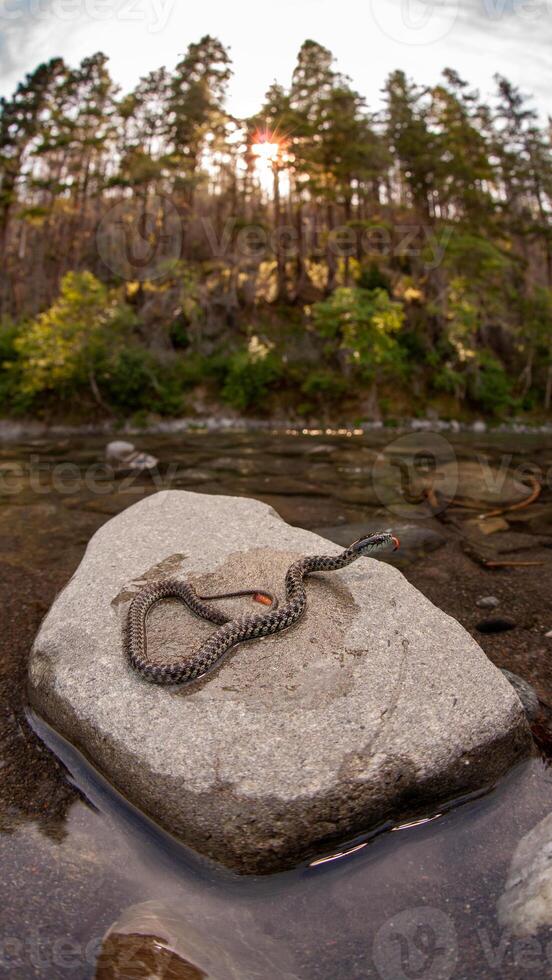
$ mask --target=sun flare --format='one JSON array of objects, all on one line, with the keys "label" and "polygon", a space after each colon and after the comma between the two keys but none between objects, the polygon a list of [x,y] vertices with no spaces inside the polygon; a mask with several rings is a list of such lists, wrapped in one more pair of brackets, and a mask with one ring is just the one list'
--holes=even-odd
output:
[{"label": "sun flare", "polygon": [[277,132],[267,128],[254,134],[251,144],[251,151],[255,159],[255,171],[260,184],[265,192],[271,193],[274,187],[274,180],[280,182],[287,158],[286,151],[288,140]]},{"label": "sun flare", "polygon": [[259,142],[254,142],[252,145],[252,152],[260,164],[272,164],[278,161],[281,151],[281,145],[278,141],[270,142],[267,140],[263,140]]}]

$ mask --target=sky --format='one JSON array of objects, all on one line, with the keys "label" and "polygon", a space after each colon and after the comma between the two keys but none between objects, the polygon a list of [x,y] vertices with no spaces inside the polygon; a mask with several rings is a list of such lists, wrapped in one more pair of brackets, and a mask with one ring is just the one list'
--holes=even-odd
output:
[{"label": "sky", "polygon": [[388,73],[400,67],[417,82],[435,83],[444,67],[452,67],[486,98],[493,92],[493,73],[502,73],[532,96],[544,120],[550,111],[547,94],[552,56],[552,0],[194,0],[0,0],[0,95],[10,95],[18,81],[42,61],[61,54],[71,65],[100,49],[110,56],[112,76],[127,91],[140,77],[162,64],[172,68],[189,43],[212,33],[230,48],[235,73],[230,87],[229,110],[243,117],[256,112],[273,79],[288,85],[299,46],[309,37],[333,51],[337,68],[347,74],[372,107],[378,108],[382,86]]}]

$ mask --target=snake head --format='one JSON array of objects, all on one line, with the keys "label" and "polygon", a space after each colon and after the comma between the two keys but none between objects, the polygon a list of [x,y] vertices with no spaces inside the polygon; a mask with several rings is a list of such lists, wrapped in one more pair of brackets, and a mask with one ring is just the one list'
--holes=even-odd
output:
[{"label": "snake head", "polygon": [[365,555],[392,545],[395,552],[400,546],[400,539],[394,535],[391,530],[387,530],[363,537],[354,542],[350,547],[357,555]]}]

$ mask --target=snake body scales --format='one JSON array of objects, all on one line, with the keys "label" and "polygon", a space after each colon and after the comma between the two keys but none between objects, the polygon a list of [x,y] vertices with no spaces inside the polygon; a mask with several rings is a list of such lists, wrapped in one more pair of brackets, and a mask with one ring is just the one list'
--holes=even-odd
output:
[{"label": "snake body scales", "polygon": [[[134,597],[129,608],[125,634],[125,645],[130,665],[147,680],[160,685],[172,685],[195,681],[213,669],[234,646],[244,641],[266,637],[288,628],[297,622],[305,611],[307,600],[304,579],[312,573],[338,571],[363,556],[373,554],[390,546],[397,548],[400,542],[389,530],[358,540],[337,556],[310,556],[299,559],[290,566],[285,577],[285,602],[280,605],[266,590],[260,589],[200,597],[191,584],[175,579],[166,579],[147,586]],[[190,656],[171,663],[158,663],[149,659],[147,649],[147,616],[154,605],[167,597],[181,600],[196,615],[218,625],[218,629]],[[209,604],[214,600],[248,595],[255,596],[262,602],[266,596],[272,607],[266,613],[229,618],[222,610]]]}]

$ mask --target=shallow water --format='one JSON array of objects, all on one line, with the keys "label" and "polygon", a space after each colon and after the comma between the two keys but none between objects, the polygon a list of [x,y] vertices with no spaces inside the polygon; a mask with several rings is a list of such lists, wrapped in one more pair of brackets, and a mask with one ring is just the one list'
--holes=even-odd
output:
[{"label": "shallow water", "polygon": [[[264,878],[239,878],[197,857],[168,838],[119,798],[84,762],[35,719],[32,723],[68,769],[63,769],[31,731],[23,709],[24,657],[41,616],[79,561],[88,538],[105,520],[150,492],[167,487],[256,496],[272,504],[289,522],[314,529],[372,522],[387,526],[399,520],[425,521],[427,513],[414,492],[404,494],[404,479],[426,467],[428,454],[444,460],[481,457],[516,467],[532,466],[546,485],[552,460],[552,437],[495,435],[449,437],[377,432],[368,435],[192,434],[140,438],[140,446],[161,459],[154,477],[115,478],[100,465],[105,441],[97,438],[44,440],[0,447],[0,535],[3,587],[9,622],[4,621],[1,726],[0,858],[4,888],[0,972],[11,977],[197,977],[308,980],[432,978],[545,977],[552,971],[552,932],[539,934],[530,956],[521,941],[505,934],[497,922],[496,903],[503,890],[512,852],[523,835],[552,810],[552,770],[537,756],[522,764],[492,791],[419,825],[382,834],[336,860]],[[439,550],[425,560],[438,571],[444,560]],[[134,945],[121,933],[150,935]],[[116,935],[102,945],[106,932],[117,922]]]}]

